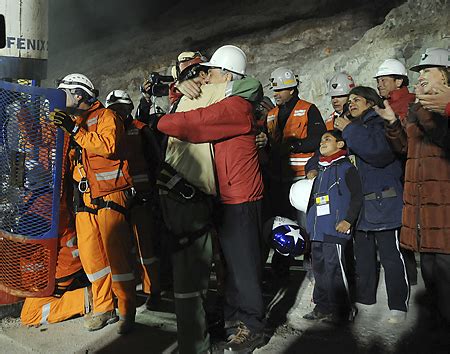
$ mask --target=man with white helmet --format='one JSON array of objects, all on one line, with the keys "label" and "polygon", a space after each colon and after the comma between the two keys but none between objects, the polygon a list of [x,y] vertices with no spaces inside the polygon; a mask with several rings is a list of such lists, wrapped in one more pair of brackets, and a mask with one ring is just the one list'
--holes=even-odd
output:
[{"label": "man with white helmet", "polygon": [[387,100],[394,111],[402,121],[407,117],[409,104],[415,101],[415,95],[409,92],[408,89],[409,81],[406,69],[402,62],[396,59],[386,59],[379,67],[374,77],[377,82],[377,88],[380,96]]},{"label": "man with white helmet", "polygon": [[154,135],[150,130],[149,126],[132,117],[131,113],[134,107],[133,103],[128,93],[122,90],[112,90],[106,98],[106,107],[116,112],[124,122],[125,128],[125,134],[122,144],[127,149],[123,153],[123,158],[129,162],[129,169],[135,191],[129,211],[128,220],[131,225],[135,240],[135,254],[141,275],[143,292],[149,295],[146,302],[146,308],[153,311],[160,301],[161,293],[159,278],[159,260],[155,255],[152,239],[157,239],[155,232],[154,205],[156,197],[156,167],[159,163],[155,146]]},{"label": "man with white helmet", "polygon": [[[230,334],[227,346],[230,351],[251,351],[263,341],[262,331],[264,327],[264,309],[260,284],[261,265],[260,261],[259,236],[261,225],[261,203],[263,187],[255,141],[256,127],[251,104],[241,97],[235,96],[225,98],[204,108],[170,114],[162,117],[158,124],[158,130],[178,139],[196,144],[210,142],[213,148],[218,190],[222,207],[221,221],[218,226],[220,243],[226,260],[228,274],[225,292],[226,302],[224,312],[226,327],[234,327],[234,332]],[[215,51],[210,61],[201,65],[209,67],[207,85],[201,86],[202,96],[210,85],[218,85],[230,90],[244,77],[246,68],[246,55],[240,48],[226,44]],[[256,93],[262,97],[262,88],[259,82]]]},{"label": "man with white helmet", "polygon": [[[442,325],[447,331],[450,325],[450,229],[450,205],[448,196],[450,195],[450,173],[449,146],[450,130],[448,117],[440,113],[433,112],[424,108],[419,101],[412,105],[406,120],[401,122],[393,109],[385,101],[386,109],[378,109],[379,114],[386,120],[386,136],[396,152],[407,156],[405,174],[404,203],[401,236],[400,241],[403,247],[420,253],[420,263],[422,276],[427,290],[430,296],[431,313],[433,325]],[[416,95],[434,95],[437,87],[450,86],[450,50],[442,48],[428,48],[422,56],[419,63],[410,69],[419,72],[418,83],[415,88]]]},{"label": "man with white helmet", "polygon": [[58,110],[50,113],[50,118],[54,124],[71,136],[71,164],[74,183],[74,198],[79,254],[84,269],[92,284],[93,302],[93,315],[85,318],[84,326],[90,331],[97,330],[118,320],[115,312],[114,295],[118,298],[118,306],[120,318],[118,333],[128,333],[133,327],[136,307],[134,277],[131,262],[131,236],[126,217],[132,186],[127,161],[119,158],[120,154],[119,144],[124,134],[124,126],[122,120],[112,111],[105,108],[97,99],[98,93],[89,79],[83,74],[70,74],[59,81],[58,88],[66,92],[66,100],[67,112]]},{"label": "man with white helmet", "polygon": [[[305,164],[319,147],[321,137],[326,130],[326,126],[318,109],[314,104],[299,98],[298,84],[299,80],[292,70],[284,67],[279,67],[270,74],[270,87],[273,91],[273,95],[277,106],[268,113],[267,124],[270,148],[269,167],[269,190],[268,194],[273,216],[284,216],[298,221],[304,227],[306,215],[296,211],[289,203],[289,193],[292,183],[305,177]],[[289,275],[290,258],[281,256],[275,253],[272,262],[272,267],[278,279],[286,279]]]},{"label": "man with white helmet", "polygon": [[345,104],[347,103],[348,99],[348,95],[350,91],[355,85],[353,78],[348,74],[344,72],[339,72],[331,78],[328,84],[327,95],[331,97],[331,102],[334,110],[331,114],[325,121],[328,132],[334,129],[334,120],[342,114],[345,108]]},{"label": "man with white helmet", "polygon": [[[407,71],[403,63],[396,59],[386,59],[379,67],[374,77],[377,82],[377,88],[381,97],[388,100],[389,104],[402,122],[407,117],[409,105],[415,101],[415,95],[408,91],[409,80],[407,75]],[[402,248],[401,250],[404,258],[409,281],[411,285],[417,285],[417,268],[414,253],[408,250]]]},{"label": "man with white helmet", "polygon": [[[325,121],[327,131],[331,131],[335,129],[334,124],[335,119],[345,113],[347,103],[350,91],[355,85],[353,78],[345,72],[339,72],[330,79],[327,85],[327,95],[331,97],[331,103],[334,110]],[[309,160],[305,166],[305,170],[307,178],[311,179],[317,176],[317,168],[319,160],[319,151],[316,151],[313,157]]]}]

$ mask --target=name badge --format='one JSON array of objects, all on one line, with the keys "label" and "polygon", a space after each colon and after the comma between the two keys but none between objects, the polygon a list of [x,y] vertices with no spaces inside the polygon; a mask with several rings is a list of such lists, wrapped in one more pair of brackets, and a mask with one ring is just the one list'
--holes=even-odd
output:
[{"label": "name badge", "polygon": [[331,214],[330,213],[329,195],[325,194],[323,195],[317,195],[315,199],[316,208],[317,212],[317,216],[322,216]]},{"label": "name badge", "polygon": [[356,164],[356,156],[352,154],[353,155],[348,155],[348,157],[351,163],[356,167],[357,167]]}]

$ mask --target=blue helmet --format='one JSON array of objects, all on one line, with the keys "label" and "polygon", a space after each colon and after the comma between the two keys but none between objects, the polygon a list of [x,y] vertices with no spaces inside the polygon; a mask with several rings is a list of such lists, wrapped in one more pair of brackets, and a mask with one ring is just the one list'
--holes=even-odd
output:
[{"label": "blue helmet", "polygon": [[298,223],[287,218],[276,216],[273,222],[271,236],[271,243],[273,248],[279,253],[285,256],[290,256],[295,257],[301,255],[307,250],[306,231],[298,225]]}]

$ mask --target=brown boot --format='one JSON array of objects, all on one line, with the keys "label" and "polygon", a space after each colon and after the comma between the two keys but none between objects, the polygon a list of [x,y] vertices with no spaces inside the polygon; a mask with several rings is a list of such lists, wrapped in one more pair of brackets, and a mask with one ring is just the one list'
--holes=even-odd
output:
[{"label": "brown boot", "polygon": [[120,319],[118,323],[117,329],[117,333],[123,335],[128,333],[132,331],[134,327],[135,321],[135,319],[133,318],[127,318],[123,319]]},{"label": "brown boot", "polygon": [[84,318],[84,322],[83,326],[89,331],[95,331],[100,329],[104,327],[109,324],[111,324],[117,322],[119,318],[118,317],[115,312],[115,310],[114,310],[100,314],[94,314],[90,316],[85,316]]}]

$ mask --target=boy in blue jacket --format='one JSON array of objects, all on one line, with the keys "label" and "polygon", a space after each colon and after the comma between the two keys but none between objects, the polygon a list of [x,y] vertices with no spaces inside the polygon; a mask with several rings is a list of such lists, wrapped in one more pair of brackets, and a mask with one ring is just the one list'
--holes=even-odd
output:
[{"label": "boy in blue jacket", "polygon": [[347,156],[346,144],[340,131],[336,130],[324,133],[320,143],[320,153],[318,174],[314,182],[309,209],[307,215],[307,228],[311,241],[312,266],[315,279],[315,284],[313,294],[313,300],[316,306],[312,311],[302,317],[308,320],[323,320],[341,324],[350,318],[350,301],[348,284],[345,272],[343,251],[347,242],[351,237],[351,227],[357,220],[363,201],[361,182],[357,171]]}]

